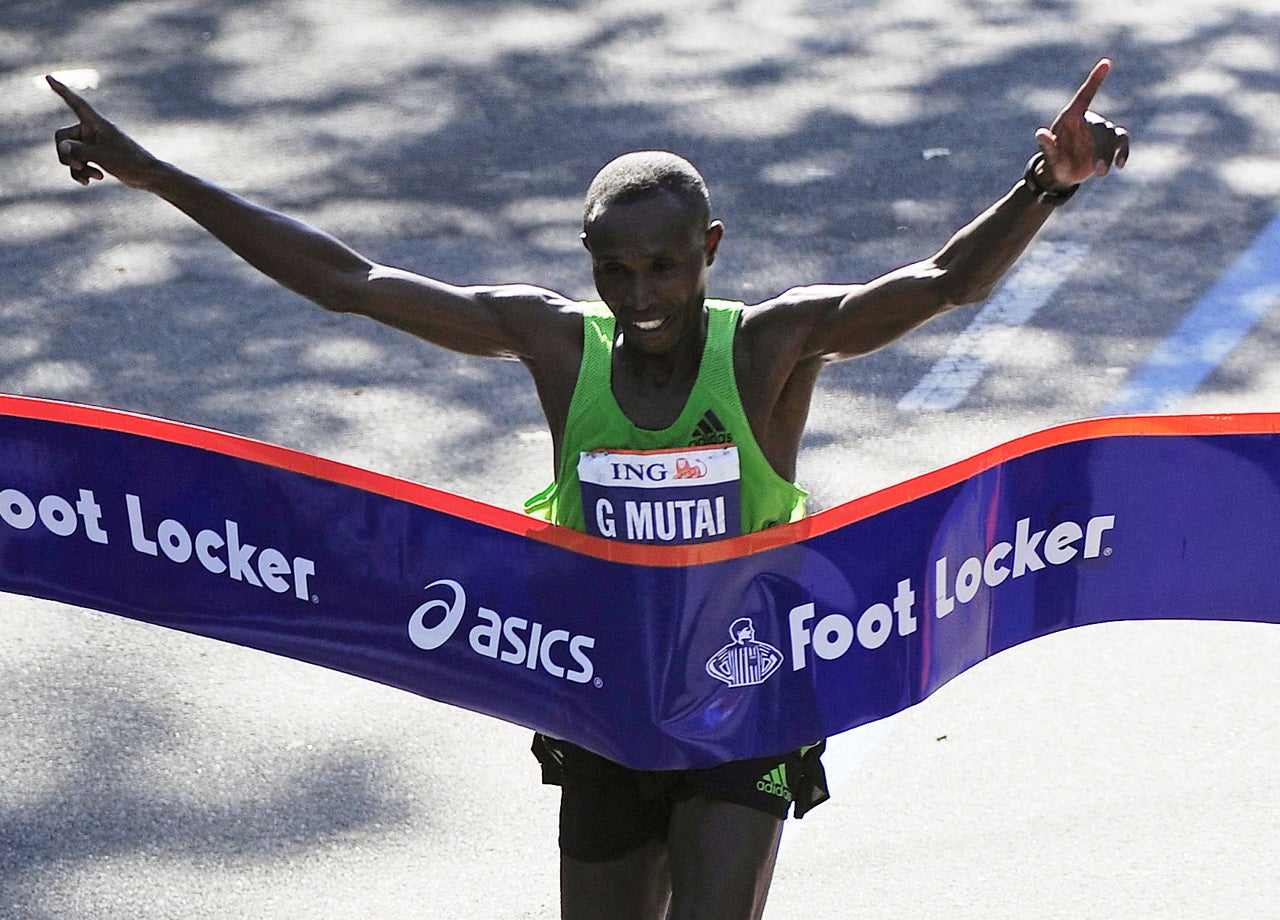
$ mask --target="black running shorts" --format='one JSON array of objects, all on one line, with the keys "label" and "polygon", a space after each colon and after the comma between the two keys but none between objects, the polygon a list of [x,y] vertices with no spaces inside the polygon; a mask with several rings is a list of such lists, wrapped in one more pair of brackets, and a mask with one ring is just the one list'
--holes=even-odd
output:
[{"label": "black running shorts", "polygon": [[561,786],[560,849],[565,855],[583,862],[603,862],[618,858],[655,839],[665,839],[673,804],[697,795],[751,807],[783,819],[794,802],[797,819],[829,797],[820,756],[826,743],[822,742],[787,755],[729,762],[705,769],[643,771],[630,769],[573,744],[536,733],[532,748],[541,765],[544,784]]}]

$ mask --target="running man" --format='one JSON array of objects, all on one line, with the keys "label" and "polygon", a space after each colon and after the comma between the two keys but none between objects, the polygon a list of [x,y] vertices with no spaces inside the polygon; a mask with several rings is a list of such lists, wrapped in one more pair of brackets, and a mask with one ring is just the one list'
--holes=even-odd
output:
[{"label": "running man", "polygon": [[[49,83],[79,120],[55,134],[58,157],[82,185],[111,176],[172,203],[259,271],[329,311],[364,315],[443,347],[476,356],[517,359],[529,370],[552,436],[556,480],[529,508],[567,526],[611,528],[609,486],[593,474],[590,459],[611,451],[648,451],[673,464],[703,462],[708,455],[688,452],[717,444],[720,493],[705,496],[707,514],[685,528],[694,538],[715,539],[788,521],[803,514],[804,493],[794,483],[799,444],[818,374],[827,363],[870,353],[945,311],[986,298],[1056,208],[1084,181],[1124,165],[1129,149],[1127,132],[1088,110],[1111,66],[1103,59],[1049,126],[1034,133],[1037,151],[1008,192],[929,257],[865,283],[800,286],[753,306],[707,299],[707,281],[724,229],[712,216],[704,183],[691,164],[669,153],[629,154],[607,165],[590,185],[582,235],[602,305],[578,302],[532,285],[458,286],[374,262],[329,235],[252,203],[155,158],[70,89],[50,77]],[[561,784],[561,913],[568,920],[642,918],[758,918],[762,915],[787,806],[808,807],[826,796],[814,749],[691,772],[640,773],[563,742],[537,735],[535,746],[547,781]],[[654,502],[642,536],[676,532],[674,503]]]}]

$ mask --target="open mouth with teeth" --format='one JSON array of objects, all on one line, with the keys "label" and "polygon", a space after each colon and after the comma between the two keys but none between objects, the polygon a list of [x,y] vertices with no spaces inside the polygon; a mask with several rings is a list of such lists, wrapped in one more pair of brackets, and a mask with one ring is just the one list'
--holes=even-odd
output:
[{"label": "open mouth with teeth", "polygon": [[654,331],[662,327],[666,323],[666,318],[651,320],[634,322],[633,325],[638,329],[645,332]]}]

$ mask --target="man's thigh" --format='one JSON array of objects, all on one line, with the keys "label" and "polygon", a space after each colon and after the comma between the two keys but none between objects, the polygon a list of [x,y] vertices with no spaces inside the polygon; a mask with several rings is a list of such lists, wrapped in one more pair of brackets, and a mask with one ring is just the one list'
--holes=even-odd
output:
[{"label": "man's thigh", "polygon": [[774,869],[783,820],[770,813],[743,805],[712,799],[698,795],[674,805],[669,827],[668,844],[672,893],[670,920],[758,920],[763,912]]},{"label": "man's thigh", "polygon": [[584,862],[562,853],[560,879],[562,920],[662,920],[666,917],[670,893],[667,846],[664,841],[655,839],[621,856],[607,861]]}]

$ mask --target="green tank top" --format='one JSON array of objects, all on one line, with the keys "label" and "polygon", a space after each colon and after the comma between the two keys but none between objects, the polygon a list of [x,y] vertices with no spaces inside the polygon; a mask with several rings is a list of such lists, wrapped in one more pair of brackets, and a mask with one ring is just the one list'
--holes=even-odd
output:
[{"label": "green tank top", "polygon": [[[579,465],[587,456],[610,450],[625,454],[689,448],[698,449],[676,455],[675,463],[692,476],[707,466],[697,458],[736,450],[738,510],[738,530],[746,534],[804,517],[807,492],[775,473],[753,436],[740,400],[734,371],[733,343],[742,303],[707,299],[708,319],[707,337],[697,377],[683,411],[671,426],[657,431],[634,426],[618,405],[611,389],[611,365],[615,319],[603,303],[584,303],[584,348],[579,374],[570,404],[555,482],[525,502],[525,512],[580,531],[594,532],[586,523]],[[699,537],[714,539],[738,534],[718,531],[713,522],[724,517],[722,506],[712,510],[711,500],[666,502],[671,528],[676,529],[676,505],[682,506],[685,537],[691,536],[695,520]],[[704,542],[696,539],[675,542]]]}]

